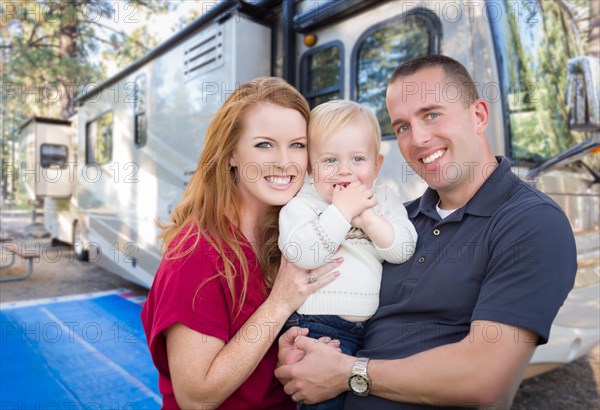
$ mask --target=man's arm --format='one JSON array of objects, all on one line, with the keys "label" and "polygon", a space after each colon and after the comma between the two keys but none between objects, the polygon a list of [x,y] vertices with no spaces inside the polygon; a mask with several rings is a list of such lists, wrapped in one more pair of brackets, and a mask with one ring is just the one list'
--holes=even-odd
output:
[{"label": "man's arm", "polygon": [[[501,400],[516,379],[521,377],[536,347],[538,337],[530,331],[494,322],[477,321],[472,323],[470,334],[459,342],[438,347],[403,359],[391,360],[370,360],[368,367],[368,373],[372,383],[370,394],[395,401],[439,405],[483,406]],[[304,359],[294,364],[285,365],[276,370],[276,376],[282,380],[291,379],[284,385],[287,394],[295,393],[295,397],[308,403],[320,402],[348,390],[348,379],[356,358],[338,353],[306,337],[300,336],[296,338],[296,346],[306,351]],[[282,363],[286,363],[285,358],[280,358]]]}]

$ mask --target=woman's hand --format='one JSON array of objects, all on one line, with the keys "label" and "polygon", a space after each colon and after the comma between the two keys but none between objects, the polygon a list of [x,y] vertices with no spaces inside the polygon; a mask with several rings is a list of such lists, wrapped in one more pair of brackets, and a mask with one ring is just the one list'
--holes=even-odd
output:
[{"label": "woman's hand", "polygon": [[267,302],[272,303],[279,308],[285,309],[289,316],[301,306],[310,294],[332,282],[340,275],[339,271],[332,271],[344,261],[341,257],[316,269],[309,271],[296,267],[283,256],[275,282],[268,298]]}]

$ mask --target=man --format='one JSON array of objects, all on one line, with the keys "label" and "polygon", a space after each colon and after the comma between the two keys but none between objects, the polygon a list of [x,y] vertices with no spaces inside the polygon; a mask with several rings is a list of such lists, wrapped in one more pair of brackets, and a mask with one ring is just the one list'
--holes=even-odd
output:
[{"label": "man", "polygon": [[354,357],[343,355],[326,343],[308,338],[306,330],[292,329],[280,338],[280,366],[275,372],[295,401],[318,402],[352,389],[346,396],[345,409],[377,409],[426,408],[430,406],[482,407],[491,404],[509,406],[524,371],[537,345],[547,342],[552,321],[573,285],[576,268],[576,249],[570,225],[562,210],[548,197],[519,180],[511,171],[508,160],[492,154],[485,135],[489,114],[487,102],[479,98],[471,77],[461,64],[446,56],[429,56],[406,62],[395,70],[388,87],[386,102],[399,147],[406,161],[429,186],[423,196],[409,203],[406,209],[420,236],[413,259],[401,265],[384,264],[379,309],[369,323],[364,348]]}]

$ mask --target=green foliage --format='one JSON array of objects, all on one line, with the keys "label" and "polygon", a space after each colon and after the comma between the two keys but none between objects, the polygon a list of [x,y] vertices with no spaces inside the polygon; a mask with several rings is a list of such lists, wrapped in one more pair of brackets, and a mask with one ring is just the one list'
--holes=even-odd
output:
[{"label": "green foliage", "polygon": [[[0,2],[0,30],[1,34],[0,53],[1,102],[0,107],[0,158],[3,162],[10,161],[10,151],[8,141],[15,141],[18,133],[18,126],[32,115],[67,119],[75,113],[74,99],[82,88],[105,79],[108,66],[124,67],[156,45],[158,41],[148,31],[144,22],[152,16],[162,15],[176,8],[179,3],[162,0],[130,0],[126,1],[90,0],[12,0]],[[135,24],[135,28],[129,35],[121,28],[126,24]],[[6,185],[4,180],[2,193],[6,195]]]}]

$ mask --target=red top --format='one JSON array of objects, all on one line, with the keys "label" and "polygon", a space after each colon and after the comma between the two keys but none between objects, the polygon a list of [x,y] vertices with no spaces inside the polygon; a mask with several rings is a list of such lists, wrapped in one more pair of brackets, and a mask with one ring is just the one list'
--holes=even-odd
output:
[{"label": "red top", "polygon": [[[159,389],[163,397],[163,409],[180,409],[174,396],[167,358],[166,343],[163,330],[176,323],[180,323],[198,332],[218,338],[227,343],[255,311],[267,299],[262,291],[262,273],[255,254],[249,246],[243,247],[249,269],[249,279],[247,295],[241,313],[235,317],[239,304],[239,300],[234,310],[227,283],[223,277],[219,277],[200,287],[204,280],[213,276],[222,270],[221,258],[205,239],[201,238],[195,250],[185,257],[173,260],[162,260],[142,311],[141,316],[153,361],[159,372]],[[274,343],[248,379],[221,405],[219,409],[295,409],[295,405],[284,392],[281,383],[273,376],[277,358],[277,347]],[[182,247],[182,251],[190,248],[195,240],[195,235],[191,235]],[[242,282],[239,274],[234,283],[239,296]],[[244,337],[256,338],[261,337],[254,326],[252,333]],[[239,263],[235,263],[236,271],[241,272]],[[276,340],[275,334],[264,335]],[[177,243],[176,238],[169,248]]]}]

